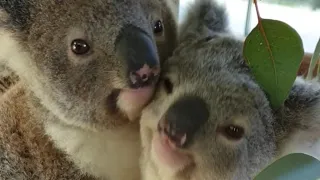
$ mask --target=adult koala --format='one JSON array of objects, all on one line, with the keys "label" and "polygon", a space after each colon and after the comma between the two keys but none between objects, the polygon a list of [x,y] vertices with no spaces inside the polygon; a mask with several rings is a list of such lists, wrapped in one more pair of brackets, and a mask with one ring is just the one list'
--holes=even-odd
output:
[{"label": "adult koala", "polygon": [[140,151],[139,124],[135,119],[139,118],[141,109],[146,105],[151,98],[159,75],[161,63],[172,53],[176,42],[176,24],[174,8],[170,1],[162,0],[71,0],[67,1],[57,0],[0,0],[0,42],[3,46],[0,51],[0,57],[1,63],[13,70],[21,80],[8,90],[0,99],[0,179],[79,179],[92,177],[110,180],[140,179],[138,160]]},{"label": "adult koala", "polygon": [[272,109],[266,96],[253,77],[243,58],[243,42],[235,38],[228,30],[225,10],[210,0],[197,0],[191,7],[185,20],[181,27],[178,47],[172,56],[164,64],[160,83],[153,100],[143,111],[141,119],[142,156],[141,165],[143,180],[247,180],[252,179],[264,168],[273,161],[286,154],[296,152],[303,152],[320,158],[320,84],[316,82],[307,82],[299,77],[296,81],[287,100],[281,108],[276,110]]}]

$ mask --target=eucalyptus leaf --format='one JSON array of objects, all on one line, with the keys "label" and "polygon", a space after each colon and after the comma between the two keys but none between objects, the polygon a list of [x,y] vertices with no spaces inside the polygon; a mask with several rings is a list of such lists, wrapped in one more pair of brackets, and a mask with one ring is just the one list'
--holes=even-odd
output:
[{"label": "eucalyptus leaf", "polygon": [[277,20],[265,19],[260,19],[260,23],[250,32],[245,41],[243,55],[253,74],[257,82],[265,92],[273,108],[279,108],[287,97],[296,77],[300,64],[303,58],[304,52],[302,40],[298,33],[286,23]]},{"label": "eucalyptus leaf", "polygon": [[320,161],[313,157],[302,153],[293,153],[295,154],[290,154],[279,159],[270,165],[257,175],[254,179],[255,180],[318,180],[320,177]]}]

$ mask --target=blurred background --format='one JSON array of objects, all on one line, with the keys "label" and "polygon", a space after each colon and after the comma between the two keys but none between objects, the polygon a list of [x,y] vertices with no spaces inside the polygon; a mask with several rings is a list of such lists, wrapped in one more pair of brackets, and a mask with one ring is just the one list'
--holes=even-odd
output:
[{"label": "blurred background", "polygon": [[[320,0],[258,0],[258,4],[261,17],[273,19],[280,20],[288,24],[294,28],[300,35],[303,41],[305,52],[308,54],[313,53],[317,42],[320,36]],[[220,3],[225,6],[227,10],[230,17],[230,27],[233,32],[237,35],[245,37],[257,24],[257,18],[254,5],[252,0],[216,0]],[[195,0],[180,0],[179,13],[179,17],[181,21],[184,17],[185,13],[185,9],[189,3]]]}]

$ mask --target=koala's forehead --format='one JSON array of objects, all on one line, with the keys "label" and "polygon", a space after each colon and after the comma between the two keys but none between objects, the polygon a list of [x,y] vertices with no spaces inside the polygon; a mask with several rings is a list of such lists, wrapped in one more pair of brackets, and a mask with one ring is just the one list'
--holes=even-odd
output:
[{"label": "koala's forehead", "polygon": [[134,25],[152,33],[151,31],[150,20],[155,15],[161,16],[162,8],[155,8],[162,0],[151,1],[147,3],[145,1],[135,0],[123,0],[119,1],[109,0],[74,0],[70,1],[56,0],[13,0],[6,3],[0,3],[0,7],[10,16],[8,24],[20,30],[27,30],[27,32],[36,33],[31,31],[54,31],[58,33],[60,31],[65,31],[65,29],[70,27],[91,28],[95,30],[106,29],[111,33],[113,31],[119,31],[120,28],[128,24]]},{"label": "koala's forehead", "polygon": [[242,57],[242,42],[229,37],[216,37],[208,41],[206,37],[183,44],[178,50],[173,57],[168,60],[165,69],[169,69],[168,75],[175,80],[172,82],[177,85],[189,84],[190,87],[196,87],[194,90],[206,100],[211,109],[215,109],[219,111],[223,110],[225,114],[244,113],[250,109],[255,109],[258,105],[259,101],[256,100],[264,97],[264,95],[251,77],[247,66],[246,66]]},{"label": "koala's forehead", "polygon": [[40,37],[44,41],[52,41],[52,34],[54,34],[56,39],[60,39],[64,38],[71,32],[70,29],[77,29],[81,31],[86,35],[93,38],[94,41],[113,43],[120,32],[122,27],[129,25],[133,25],[141,28],[151,35],[152,33],[151,19],[155,19],[155,15],[161,16],[162,9],[154,6],[156,4],[162,2],[162,0],[151,1],[147,3],[141,0],[123,0],[119,1],[109,0],[73,0],[69,1],[57,0],[14,0],[15,3],[16,1],[27,2],[24,4],[14,3],[4,4],[0,4],[0,7],[6,11],[9,17],[9,22],[10,28],[18,29],[22,34],[26,34],[29,36],[21,36],[23,42],[27,42],[25,40],[38,42]]},{"label": "koala's forehead", "polygon": [[118,24],[124,21],[130,22],[134,20],[132,19],[138,20],[137,16],[143,16],[144,14],[143,9],[139,1],[135,2],[131,0],[116,1],[106,0],[81,0],[65,1],[61,1],[60,4],[57,0],[50,3],[40,2],[41,4],[39,8],[40,14],[35,10],[34,19],[49,19],[57,21],[60,20],[61,22],[66,21],[71,25],[74,23],[84,22],[88,23],[103,22],[102,20],[109,20],[111,23]]},{"label": "koala's forehead", "polygon": [[219,36],[207,41],[207,37],[200,38],[192,41],[188,41],[183,43],[179,46],[175,52],[173,57],[168,60],[165,64],[165,70],[168,69],[169,73],[179,77],[183,79],[198,81],[210,79],[214,79],[216,75],[220,72],[228,72],[232,74],[242,72],[248,72],[248,67],[246,66],[242,57],[242,42],[233,39],[228,37],[219,37]]},{"label": "koala's forehead", "polygon": [[48,29],[60,30],[66,27],[73,26],[95,26],[99,28],[103,27],[103,25],[117,29],[126,24],[132,24],[148,31],[152,31],[149,20],[153,18],[161,19],[161,16],[165,16],[172,15],[168,5],[165,0],[156,0],[152,1],[144,0],[123,0],[119,1],[109,0],[73,0],[69,1],[57,0],[11,0],[9,1],[0,1],[0,8],[8,14],[10,20],[7,25],[12,25],[20,30],[27,30],[33,25],[39,27],[38,30],[45,28]]}]

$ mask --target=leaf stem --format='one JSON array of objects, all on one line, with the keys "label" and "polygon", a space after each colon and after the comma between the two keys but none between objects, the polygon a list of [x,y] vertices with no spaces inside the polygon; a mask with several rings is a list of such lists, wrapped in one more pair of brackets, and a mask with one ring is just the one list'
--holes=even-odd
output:
[{"label": "leaf stem", "polygon": [[268,40],[262,24],[262,18],[261,18],[258,6],[258,4],[257,0],[254,0],[255,7],[258,20],[258,23],[259,29],[266,44],[268,52],[269,52],[273,67],[274,74],[276,78],[275,80],[276,86],[277,89],[278,87],[278,79],[276,75],[277,75],[277,73],[275,64],[275,60],[273,56],[273,54],[271,48],[271,47]]},{"label": "leaf stem", "polygon": [[[313,77],[313,72],[318,61],[319,61],[320,49],[320,37],[317,43],[316,47],[311,59],[309,66],[308,73],[306,78],[307,80],[311,80]],[[318,64],[318,74],[320,71],[320,67]]]},{"label": "leaf stem", "polygon": [[258,19],[258,23],[260,23],[261,19],[260,12],[259,12],[257,0],[254,0],[255,7]]}]

